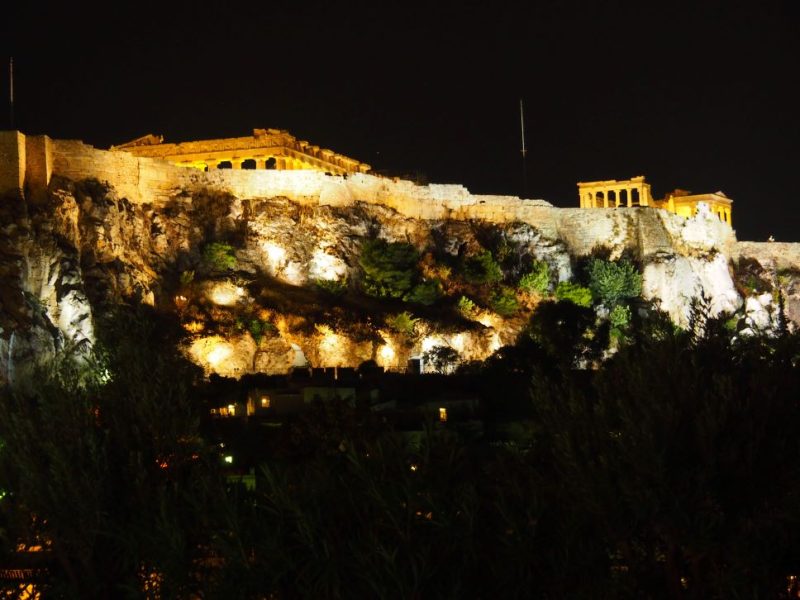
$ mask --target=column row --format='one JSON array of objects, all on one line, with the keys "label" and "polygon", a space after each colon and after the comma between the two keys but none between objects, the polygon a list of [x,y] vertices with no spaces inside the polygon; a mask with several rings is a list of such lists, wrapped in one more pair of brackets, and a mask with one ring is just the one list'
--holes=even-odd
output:
[{"label": "column row", "polygon": [[587,208],[604,208],[629,206],[627,207],[645,205],[641,203],[643,192],[637,188],[618,188],[616,189],[591,192],[586,192],[582,202],[582,207]]}]

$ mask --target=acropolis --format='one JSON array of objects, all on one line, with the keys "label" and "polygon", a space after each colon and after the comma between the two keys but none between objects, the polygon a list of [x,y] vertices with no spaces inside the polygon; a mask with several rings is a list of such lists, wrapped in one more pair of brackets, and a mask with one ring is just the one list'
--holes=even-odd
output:
[{"label": "acropolis", "polygon": [[273,129],[253,129],[253,136],[193,141],[178,143],[164,143],[164,137],[149,134],[117,146],[112,146],[111,150],[123,150],[139,157],[161,158],[180,166],[190,167],[205,171],[228,168],[237,169],[256,169],[297,170],[310,169],[340,175],[351,173],[365,173],[372,169],[369,165],[296,138],[285,130]]},{"label": "acropolis", "polygon": [[691,217],[698,213],[699,207],[703,204],[724,223],[732,226],[731,213],[732,200],[722,192],[694,194],[687,190],[677,189],[667,194],[665,198],[659,200],[653,199],[650,184],[646,183],[644,176],[637,176],[627,180],[607,180],[577,183],[581,208],[608,208],[646,206],[660,208],[684,217]]}]

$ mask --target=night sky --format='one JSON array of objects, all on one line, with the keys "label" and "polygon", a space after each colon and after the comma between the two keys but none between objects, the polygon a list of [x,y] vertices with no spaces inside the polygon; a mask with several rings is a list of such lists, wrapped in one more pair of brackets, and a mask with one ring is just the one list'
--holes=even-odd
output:
[{"label": "night sky", "polygon": [[[379,171],[442,183],[462,183],[475,193],[519,194],[523,193],[518,106],[524,98],[527,130],[527,197],[545,199],[560,207],[578,206],[575,182],[646,175],[656,198],[677,187],[700,193],[721,190],[734,200],[733,220],[739,239],[800,241],[800,214],[796,179],[800,174],[800,14],[798,1],[617,2],[535,1],[520,9],[511,2],[349,3],[286,2],[111,4],[99,14],[66,2],[50,7],[31,2],[5,10],[0,26],[1,57],[15,56],[16,128],[59,138],[77,138],[102,148],[148,133],[161,133],[170,141],[249,135],[254,127],[284,128],[301,138],[369,163]],[[6,66],[0,83],[4,100],[8,95]],[[0,111],[0,127],[8,128],[7,110]]]}]

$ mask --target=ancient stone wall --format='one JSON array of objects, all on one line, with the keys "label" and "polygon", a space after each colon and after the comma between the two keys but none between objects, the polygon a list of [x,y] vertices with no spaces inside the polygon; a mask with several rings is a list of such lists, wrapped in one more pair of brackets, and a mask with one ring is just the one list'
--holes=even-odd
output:
[{"label": "ancient stone wall", "polygon": [[791,270],[800,272],[800,243],[774,242],[758,242],[744,241],[735,243],[731,256],[734,261],[743,258],[749,258],[757,260],[763,267],[776,270]]},{"label": "ancient stone wall", "polygon": [[25,166],[25,136],[16,131],[1,131],[0,136],[0,194],[17,193],[24,188]]},{"label": "ancient stone wall", "polygon": [[494,223],[521,221],[537,227],[546,238],[563,240],[574,255],[586,255],[599,245],[613,248],[616,254],[628,249],[645,258],[676,250],[682,252],[718,250],[727,254],[736,237],[732,230],[701,219],[687,219],[653,208],[623,208],[606,211],[556,208],[543,200],[524,200],[511,196],[474,195],[461,185],[434,184],[422,186],[406,180],[392,179],[360,173],[343,176],[327,175],[319,171],[241,170],[218,170],[207,172],[179,167],[161,159],[138,157],[126,152],[98,150],[79,141],[51,140],[45,136],[26,136],[15,132],[3,132],[0,136],[0,189],[21,189],[27,180],[28,194],[45,187],[53,174],[76,180],[90,178],[109,183],[119,195],[134,203],[159,204],[184,191],[191,193],[195,188],[210,188],[228,192],[241,199],[283,197],[303,205],[349,206],[357,202],[384,205],[409,218],[424,219],[479,219]]}]

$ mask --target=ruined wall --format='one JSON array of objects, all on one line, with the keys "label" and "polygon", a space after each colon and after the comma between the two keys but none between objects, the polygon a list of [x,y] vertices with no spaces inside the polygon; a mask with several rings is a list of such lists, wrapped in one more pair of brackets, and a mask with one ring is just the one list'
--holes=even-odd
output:
[{"label": "ruined wall", "polygon": [[764,267],[774,271],[789,270],[800,272],[800,243],[772,242],[753,242],[745,241],[736,243],[731,254],[731,259],[738,260],[745,257],[757,260]]},{"label": "ruined wall", "polygon": [[26,136],[17,132],[3,132],[0,136],[0,189],[21,189],[25,183],[30,194],[45,187],[53,174],[76,180],[90,178],[109,183],[119,195],[134,203],[159,205],[177,194],[197,188],[210,188],[228,192],[240,199],[284,197],[302,205],[348,206],[361,202],[386,206],[406,217],[418,219],[478,219],[493,223],[523,222],[535,226],[546,238],[563,240],[574,255],[586,255],[597,245],[609,246],[617,253],[630,249],[643,257],[656,256],[660,253],[716,250],[729,255],[736,236],[730,228],[701,219],[684,219],[664,211],[642,208],[591,211],[556,208],[542,200],[523,200],[514,196],[474,195],[461,185],[417,185],[410,181],[390,179],[361,173],[344,176],[332,176],[318,171],[244,170],[217,170],[206,173],[193,169],[178,167],[164,160],[133,156],[128,152],[99,150],[79,141],[51,140],[45,136]]},{"label": "ruined wall", "polygon": [[0,136],[0,194],[17,193],[24,188],[25,166],[25,136],[16,131],[1,131]]}]

